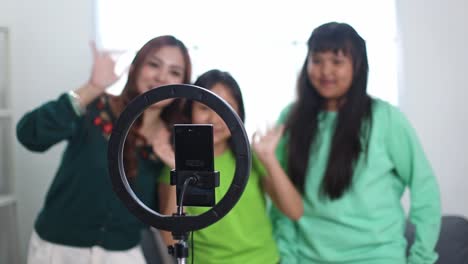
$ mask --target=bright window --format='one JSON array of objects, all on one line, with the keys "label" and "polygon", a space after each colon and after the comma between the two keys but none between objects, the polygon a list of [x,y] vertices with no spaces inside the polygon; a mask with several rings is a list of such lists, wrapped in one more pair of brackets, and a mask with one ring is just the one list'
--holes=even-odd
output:
[{"label": "bright window", "polygon": [[[294,99],[296,78],[306,56],[306,42],[313,29],[321,24],[332,21],[345,22],[353,26],[366,41],[370,66],[369,83],[369,93],[397,105],[398,96],[397,67],[397,37],[394,1],[353,0],[301,1],[296,0],[282,1],[235,1],[209,0],[187,1],[125,0],[97,0],[96,17],[97,42],[103,48],[129,51],[119,61],[118,66],[121,70],[129,63],[138,48],[151,38],[164,34],[171,34],[182,40],[188,47],[193,61],[194,79],[207,70],[214,68],[230,72],[239,83],[243,92],[246,108],[246,128],[250,134],[256,129],[276,120],[280,111]],[[122,87],[124,79],[111,88],[111,92],[118,93]]]}]

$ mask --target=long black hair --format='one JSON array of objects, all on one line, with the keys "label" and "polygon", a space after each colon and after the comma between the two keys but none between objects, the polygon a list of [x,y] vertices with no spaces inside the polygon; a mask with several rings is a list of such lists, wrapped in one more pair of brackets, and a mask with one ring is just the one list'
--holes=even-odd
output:
[{"label": "long black hair", "polygon": [[367,92],[368,66],[365,41],[349,24],[333,22],[321,25],[313,31],[308,41],[308,53],[298,78],[297,87],[297,100],[292,106],[286,122],[286,130],[289,134],[288,155],[288,172],[293,182],[301,192],[305,192],[305,180],[311,148],[315,141],[319,119],[319,113],[324,110],[326,100],[318,93],[308,77],[307,68],[308,61],[314,53],[329,51],[337,53],[341,51],[347,56],[351,57],[353,64],[353,77],[351,86],[339,104],[337,122],[331,144],[328,162],[320,191],[331,199],[339,199],[351,185],[354,167],[359,155],[367,146],[369,132],[371,125],[371,107],[372,101]]},{"label": "long black hair", "polygon": [[[211,91],[216,84],[221,84],[228,88],[231,94],[235,100],[238,106],[238,115],[243,123],[245,120],[245,113],[243,99],[240,87],[236,80],[232,76],[230,73],[216,69],[212,69],[204,73],[198,77],[194,84],[194,85],[205,88]],[[192,111],[193,101],[189,100],[185,103],[184,112],[185,114],[191,121],[192,117]],[[230,148],[235,149],[231,137],[228,142]]]}]

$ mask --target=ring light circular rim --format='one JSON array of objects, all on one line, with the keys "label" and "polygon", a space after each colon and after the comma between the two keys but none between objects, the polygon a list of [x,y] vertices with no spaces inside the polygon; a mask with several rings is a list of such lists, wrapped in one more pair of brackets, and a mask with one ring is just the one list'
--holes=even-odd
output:
[{"label": "ring light circular rim", "polygon": [[[235,206],[246,186],[251,166],[251,156],[248,138],[242,121],[234,110],[219,96],[208,90],[194,85],[182,84],[162,86],[148,91],[140,95],[130,102],[118,118],[110,136],[108,148],[108,163],[113,189],[128,209],[138,218],[145,223],[159,229],[180,233],[188,232],[201,229],[210,225],[221,219]],[[129,184],[124,170],[123,159],[123,149],[126,138],[131,127],[134,122],[148,106],[163,100],[173,98],[183,98],[200,102],[206,105],[216,112],[224,121],[230,131],[234,147],[233,151],[235,155],[236,165],[234,177],[228,190],[223,198],[205,213],[194,216],[174,216],[162,215],[146,206],[135,194]]]}]

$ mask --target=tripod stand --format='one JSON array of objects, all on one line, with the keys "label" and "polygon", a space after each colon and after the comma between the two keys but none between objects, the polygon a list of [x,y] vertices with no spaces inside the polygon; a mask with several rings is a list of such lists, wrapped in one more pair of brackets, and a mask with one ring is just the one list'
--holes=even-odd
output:
[{"label": "tripod stand", "polygon": [[[184,217],[187,215],[183,212],[184,200],[187,189],[190,186],[212,190],[219,186],[219,171],[208,172],[210,171],[183,171],[171,170],[171,185],[176,185],[181,191],[177,194],[180,198],[178,200],[177,213],[173,214],[173,217]],[[177,264],[185,264],[188,256],[189,250],[187,241],[189,236],[189,232],[176,232],[172,232],[173,239],[178,241],[175,244],[168,247],[168,252],[177,259]],[[191,201],[190,205],[199,206],[205,206],[214,205],[214,199],[207,199],[211,202],[203,202],[204,199],[200,200]]]},{"label": "tripod stand", "polygon": [[188,233],[181,234],[177,234],[173,232],[172,234],[174,239],[178,241],[173,245],[168,247],[168,251],[170,255],[174,256],[177,260],[177,264],[186,264],[186,260],[188,256],[189,252],[188,243],[187,244],[188,237]]}]

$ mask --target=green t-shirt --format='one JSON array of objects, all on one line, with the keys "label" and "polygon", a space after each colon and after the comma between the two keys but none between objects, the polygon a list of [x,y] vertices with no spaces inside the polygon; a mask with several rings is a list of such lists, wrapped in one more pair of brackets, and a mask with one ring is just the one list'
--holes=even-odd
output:
[{"label": "green t-shirt", "polygon": [[[219,221],[203,229],[194,232],[194,257],[195,263],[201,263],[206,264],[213,263],[220,264],[224,263],[235,264],[254,264],[263,263],[261,264],[277,263],[279,259],[279,255],[273,237],[271,224],[266,211],[266,202],[261,183],[261,178],[264,174],[264,170],[254,157],[252,164],[252,168],[248,182],[244,191],[239,201],[233,209],[224,217]],[[216,201],[218,203],[226,193],[233,179],[235,170],[235,157],[231,151],[227,151],[219,156],[215,157],[215,169],[220,172],[220,186],[215,189]],[[186,212],[191,215],[198,215],[207,211],[209,207],[186,207]],[[163,177],[162,182],[169,183],[169,168],[165,167],[162,172]]]}]

